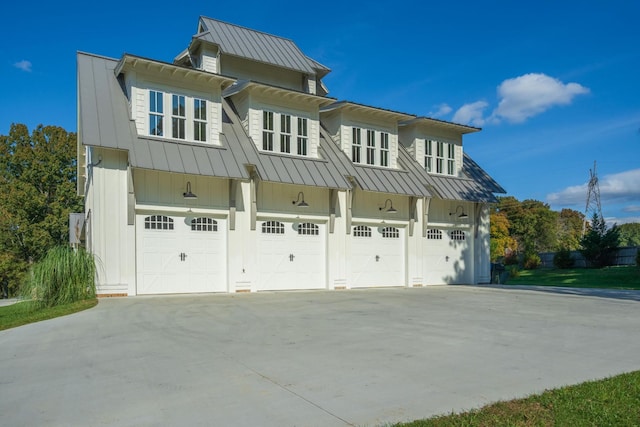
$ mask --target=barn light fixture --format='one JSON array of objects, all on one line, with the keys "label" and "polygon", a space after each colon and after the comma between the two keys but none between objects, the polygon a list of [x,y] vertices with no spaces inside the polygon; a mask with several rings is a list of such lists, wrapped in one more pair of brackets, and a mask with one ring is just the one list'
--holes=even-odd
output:
[{"label": "barn light fixture", "polygon": [[190,181],[188,181],[186,187],[186,192],[183,193],[183,197],[186,199],[197,199],[197,195],[191,192],[191,185]]},{"label": "barn light fixture", "polygon": [[461,212],[461,214],[457,217],[460,219],[464,219],[468,218],[468,215],[464,213],[464,210],[462,206],[460,205],[458,206],[457,206],[455,211],[454,212],[450,212],[449,215],[451,216],[457,213],[459,209]]},{"label": "barn light fixture", "polygon": [[387,213],[392,213],[390,214],[397,213],[397,210],[393,207],[391,199],[386,199],[383,207],[380,207],[379,210],[381,211],[387,207],[387,201],[390,207],[387,209],[386,210]]},{"label": "barn light fixture", "polygon": [[302,191],[298,193],[297,200],[292,201],[292,204],[296,204],[297,207],[305,208],[310,206],[306,203],[304,199],[304,195]]}]

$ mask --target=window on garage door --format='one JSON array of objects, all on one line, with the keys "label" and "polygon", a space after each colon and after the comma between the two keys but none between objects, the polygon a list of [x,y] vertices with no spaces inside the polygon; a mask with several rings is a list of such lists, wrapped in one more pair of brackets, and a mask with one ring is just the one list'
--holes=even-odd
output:
[{"label": "window on garage door", "polygon": [[262,224],[262,233],[267,234],[284,234],[284,224],[278,221],[267,221]]},{"label": "window on garage door", "polygon": [[354,237],[371,237],[371,228],[367,226],[361,226],[355,226],[353,232]]},{"label": "window on garage door", "polygon": [[450,239],[454,241],[464,241],[466,237],[464,231],[460,230],[453,230],[449,232]]},{"label": "window on garage door", "polygon": [[203,217],[198,218],[191,219],[191,231],[203,231],[214,232],[218,231],[218,226],[217,221],[213,220],[214,219]]},{"label": "window on garage door", "polygon": [[427,239],[432,240],[442,240],[442,232],[441,230],[433,229],[428,229],[427,232]]},{"label": "window on garage door", "polygon": [[163,215],[152,215],[145,218],[144,223],[144,228],[154,230],[174,230],[174,224],[173,219]]},{"label": "window on garage door", "polygon": [[310,223],[302,223],[298,225],[298,230],[297,230],[299,235],[319,235],[319,228],[316,224]]},{"label": "window on garage door", "polygon": [[385,238],[399,238],[400,236],[399,229],[394,227],[386,227],[382,229],[382,237]]}]

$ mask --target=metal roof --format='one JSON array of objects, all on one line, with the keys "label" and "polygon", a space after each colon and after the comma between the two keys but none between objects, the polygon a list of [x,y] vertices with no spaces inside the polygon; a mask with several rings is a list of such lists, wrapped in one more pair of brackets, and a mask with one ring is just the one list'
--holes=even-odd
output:
[{"label": "metal roof", "polygon": [[501,186],[485,171],[466,153],[464,153],[463,168],[463,172],[472,179],[479,183],[482,187],[494,193],[506,194],[508,192]]},{"label": "metal roof", "polygon": [[223,53],[249,59],[276,66],[301,72],[312,75],[318,74],[323,75],[327,74],[330,70],[321,64],[305,55],[292,40],[206,17],[200,16],[200,22],[205,30],[195,35],[193,39],[204,41],[218,45]]}]

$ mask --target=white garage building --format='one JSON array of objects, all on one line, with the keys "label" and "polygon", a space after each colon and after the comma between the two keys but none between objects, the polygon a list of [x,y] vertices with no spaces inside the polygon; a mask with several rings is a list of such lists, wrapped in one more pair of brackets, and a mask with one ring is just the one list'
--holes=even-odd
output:
[{"label": "white garage building", "polygon": [[330,70],[302,53],[292,41],[201,16],[190,45],[170,63],[126,54],[118,60],[85,53],[78,53],[78,190],[85,198],[85,245],[99,259],[98,292],[102,295],[123,295],[313,289],[335,289],[489,282],[489,205],[503,189],[463,152],[462,136],[480,129],[331,98],[321,80]]}]

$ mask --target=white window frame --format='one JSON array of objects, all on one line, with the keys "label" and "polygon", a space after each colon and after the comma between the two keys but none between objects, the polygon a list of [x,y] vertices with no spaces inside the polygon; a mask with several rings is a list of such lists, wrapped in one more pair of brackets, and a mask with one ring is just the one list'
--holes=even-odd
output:
[{"label": "white window frame", "polygon": [[318,236],[319,234],[319,226],[315,224],[306,222],[308,223],[300,223],[297,228],[298,235],[311,235]]},{"label": "white window frame", "polygon": [[384,227],[382,230],[382,237],[385,238],[398,238],[400,237],[400,233],[398,228],[394,227]]},{"label": "white window frame", "polygon": [[455,175],[455,145],[453,144],[446,144],[447,146],[447,174],[450,175]]},{"label": "white window frame", "polygon": [[444,168],[444,142],[440,141],[436,141],[436,173],[441,174],[443,174]]},{"label": "white window frame", "polygon": [[368,238],[372,237],[372,231],[371,227],[363,225],[357,225],[359,226],[354,226],[353,231],[353,236],[356,237],[361,237]]},{"label": "white window frame", "polygon": [[194,110],[193,114],[194,134],[194,140],[202,142],[207,142],[207,101],[203,99],[194,98],[193,102]]},{"label": "white window frame", "polygon": [[366,164],[371,165],[375,165],[376,144],[375,131],[369,129],[365,132],[367,132],[367,137],[366,160]]},{"label": "white window frame", "polygon": [[211,218],[205,217],[199,217],[197,218],[193,218],[190,223],[192,231],[203,232],[218,232],[218,225],[217,221]]},{"label": "white window frame", "polygon": [[434,141],[433,140],[425,139],[425,162],[424,166],[426,171],[430,173],[431,172],[433,172],[433,145]]},{"label": "white window frame", "polygon": [[149,107],[148,111],[149,123],[149,135],[164,137],[164,131],[163,126],[165,121],[164,118],[164,92],[155,90],[149,90]]},{"label": "white window frame", "polygon": [[[309,118],[292,114],[270,110],[262,110],[262,140],[261,151],[303,156],[308,156],[309,150]],[[297,145],[292,148],[292,141]]]},{"label": "white window frame", "polygon": [[301,156],[307,156],[308,150],[308,119],[303,117],[297,117],[297,154]]},{"label": "white window frame", "polygon": [[184,95],[172,94],[172,108],[171,112],[172,122],[172,138],[182,140],[186,139],[186,98]]},{"label": "white window frame", "polygon": [[437,229],[428,229],[427,232],[427,236],[426,236],[428,240],[442,240],[443,236],[443,234],[441,230]]},{"label": "white window frame", "polygon": [[389,166],[389,133],[385,132],[380,132],[380,166],[387,167]]},{"label": "white window frame", "polygon": [[283,223],[279,221],[265,221],[262,225],[261,230],[263,234],[284,234],[285,230],[284,223]]},{"label": "white window frame", "polygon": [[352,163],[361,163],[362,139],[362,129],[357,127],[352,127]]},{"label": "white window frame", "polygon": [[280,144],[279,151],[282,153],[291,153],[291,115],[282,113],[280,115]]},{"label": "white window frame", "polygon": [[174,220],[168,216],[162,215],[151,215],[144,218],[144,228],[147,230],[159,230],[163,231],[168,230],[174,230]]},{"label": "white window frame", "polygon": [[274,125],[274,112],[263,110],[262,141],[262,151],[274,151],[274,136],[275,132]]},{"label": "white window frame", "polygon": [[456,229],[457,230],[451,230],[449,233],[450,240],[455,241],[465,241],[466,239],[466,235],[464,231]]}]

